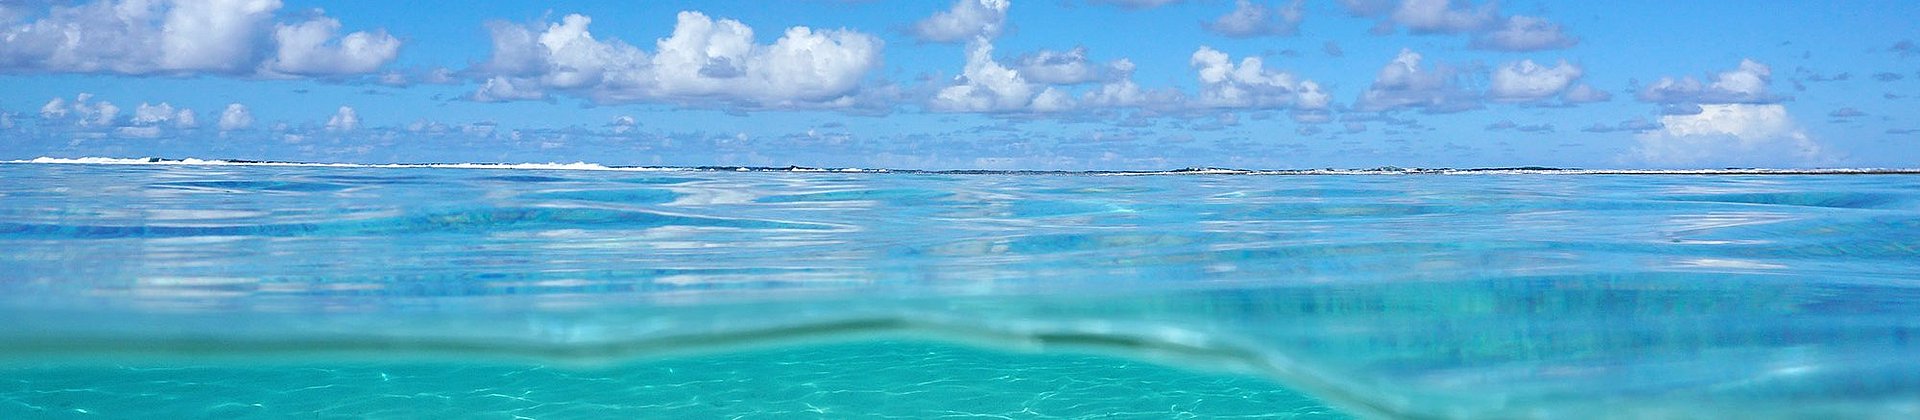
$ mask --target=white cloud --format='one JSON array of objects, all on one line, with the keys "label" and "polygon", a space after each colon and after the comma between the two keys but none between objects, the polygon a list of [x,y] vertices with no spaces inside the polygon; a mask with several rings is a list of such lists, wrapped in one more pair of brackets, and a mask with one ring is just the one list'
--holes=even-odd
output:
[{"label": "white cloud", "polygon": [[[50,100],[40,108],[39,115],[45,119],[64,119],[69,113],[65,99],[56,97]],[[82,93],[83,97],[89,95]]]},{"label": "white cloud", "polygon": [[[661,84],[669,95],[713,95],[758,98],[765,102],[789,100],[815,101],[832,99],[855,89],[866,72],[878,65],[881,40],[864,34],[842,30],[815,31],[806,27],[791,27],[770,46],[753,45],[751,28],[732,20],[711,21],[703,15],[682,12],[673,37],[660,42],[654,65],[662,71]],[[711,32],[701,31],[710,23],[720,30]],[[692,69],[697,65],[699,72],[675,73]]]},{"label": "white cloud", "polygon": [[377,83],[388,86],[403,87],[410,84],[409,78],[403,73],[396,71],[390,71],[380,75],[377,80]]},{"label": "white cloud", "polygon": [[1693,136],[1724,135],[1751,140],[1777,136],[1798,130],[1783,105],[1776,104],[1748,106],[1730,105],[1712,105],[1709,112],[1696,115],[1680,116],[1676,115],[1662,116],[1661,121],[1667,134],[1675,136]]},{"label": "white cloud", "polygon": [[161,57],[158,20],[161,16],[159,5],[132,1],[121,3],[98,1],[80,6],[52,6],[45,17],[29,22],[14,24],[0,31],[0,67],[16,71],[149,73],[160,69]]},{"label": "white cloud", "polygon": [[182,108],[176,109],[168,103],[164,102],[157,105],[151,105],[143,102],[135,108],[135,112],[129,123],[136,126],[148,126],[157,127],[171,123],[177,128],[187,129],[197,127],[197,117],[192,109]]},{"label": "white cloud", "polygon": [[1007,11],[1010,6],[1010,0],[956,0],[949,10],[939,12],[914,24],[910,32],[920,40],[932,42],[969,42],[978,37],[991,38],[998,37],[1003,30]]},{"label": "white cloud", "polygon": [[1561,99],[1568,104],[1574,104],[1604,102],[1612,100],[1612,93],[1597,89],[1587,84],[1582,83],[1564,92]]},{"label": "white cloud", "polygon": [[1473,38],[1472,45],[1476,48],[1509,51],[1534,51],[1567,48],[1577,44],[1578,40],[1563,33],[1561,26],[1541,18],[1526,16],[1511,16],[1495,29],[1477,34]]},{"label": "white cloud", "polygon": [[[1083,47],[1064,52],[1045,50],[1021,56],[1013,67],[997,61],[992,56],[994,47],[989,40],[982,38],[968,44],[966,66],[950,85],[940,89],[927,99],[927,109],[944,112],[1019,112],[1056,113],[1091,108],[1141,107],[1157,104],[1170,105],[1178,101],[1177,95],[1146,91],[1130,80],[1133,67],[1131,60],[1121,59],[1102,64],[1091,63]],[[1086,87],[1076,98],[1071,86],[1099,82],[1097,86]]]},{"label": "white cloud", "polygon": [[341,26],[338,20],[322,16],[296,25],[277,24],[273,36],[279,47],[273,59],[263,64],[264,72],[276,74],[318,76],[371,73],[396,58],[401,42],[383,30],[371,32],[356,32],[334,39]]},{"label": "white cloud", "polygon": [[54,98],[41,107],[40,114],[43,119],[52,120],[64,120],[71,117],[76,126],[86,128],[115,127],[120,108],[108,101],[93,102],[93,95],[89,93],[79,93],[73,101],[69,102],[61,98]]},{"label": "white cloud", "polygon": [[1689,76],[1678,79],[1666,77],[1646,86],[1637,94],[1637,98],[1646,102],[1665,104],[1761,104],[1777,102],[1783,98],[1767,92],[1771,77],[1770,66],[1749,59],[1743,59],[1737,68],[1711,76],[1707,83]]},{"label": "white cloud", "polygon": [[1391,33],[1398,27],[1404,27],[1414,34],[1463,34],[1472,36],[1470,44],[1472,48],[1509,51],[1531,51],[1568,48],[1578,43],[1578,39],[1564,33],[1562,26],[1540,17],[1526,16],[1501,16],[1497,2],[1490,1],[1478,6],[1463,0],[1341,0],[1341,4],[1353,15],[1380,18],[1374,33]]},{"label": "white cloud", "polygon": [[[1140,107],[1152,104],[1174,104],[1179,98],[1144,90],[1134,82],[1130,80],[1120,80],[1114,82],[1103,84],[1096,88],[1090,89],[1083,93],[1081,102],[1084,107]],[[1164,92],[1170,94],[1173,92]]]},{"label": "white cloud", "polygon": [[1288,36],[1297,34],[1299,25],[1303,18],[1303,0],[1295,0],[1284,7],[1273,7],[1250,0],[1237,0],[1235,9],[1203,25],[1206,29],[1229,37],[1244,38],[1263,36]]},{"label": "white cloud", "polygon": [[[993,46],[983,39],[969,44],[966,65],[955,84],[941,89],[929,100],[929,107],[936,111],[989,112],[1026,110],[1037,96],[1053,89],[1028,82],[1018,71],[1000,64],[992,58]],[[1058,93],[1047,93],[1048,108],[1058,108],[1064,105],[1058,102],[1066,99]]]},{"label": "white cloud", "polygon": [[1015,61],[1019,73],[1028,80],[1038,83],[1068,85],[1095,82],[1112,82],[1126,79],[1130,77],[1135,67],[1130,60],[1122,59],[1103,64],[1091,63],[1083,46],[1064,52],[1045,50],[1023,55]]},{"label": "white cloud", "polygon": [[171,120],[175,114],[173,108],[170,104],[163,102],[158,105],[153,105],[143,102],[135,108],[134,115],[130,122],[136,125],[157,125]]},{"label": "white cloud", "polygon": [[187,129],[196,128],[199,126],[197,114],[191,109],[181,108],[174,118],[175,128]]},{"label": "white cloud", "polygon": [[88,108],[84,102],[75,102],[75,108],[80,111],[81,116],[79,123],[84,126],[106,127],[115,125],[115,121],[121,109],[107,101],[101,101]]},{"label": "white cloud", "polygon": [[417,119],[409,124],[403,129],[409,132],[433,135],[441,135],[447,133],[450,129],[444,124],[424,119]]},{"label": "white cloud", "polygon": [[1487,26],[1498,18],[1497,6],[1489,3],[1476,9],[1469,3],[1450,0],[1405,0],[1388,15],[1393,22],[1406,27],[1416,33],[1464,33],[1477,31]]},{"label": "white cloud", "polygon": [[[332,38],[340,23],[315,12],[311,19],[294,25],[273,24],[272,17],[283,6],[279,0],[96,0],[79,6],[53,5],[40,18],[26,22],[14,22],[0,28],[0,70],[20,72],[150,74],[183,74],[206,73],[277,76],[367,73],[391,61],[400,42],[382,32],[354,32],[336,40]],[[292,58],[302,58],[298,65],[269,62],[285,62]]]},{"label": "white cloud", "polygon": [[622,115],[617,117],[607,125],[612,127],[612,131],[617,134],[623,134],[631,131],[639,125],[634,117],[626,115]]},{"label": "white cloud", "polygon": [[238,103],[232,103],[227,105],[221,114],[218,124],[218,128],[222,131],[229,131],[240,130],[248,128],[253,124],[254,118],[247,107]]},{"label": "white cloud", "polygon": [[1560,94],[1568,89],[1584,73],[1580,67],[1561,61],[1553,67],[1540,66],[1531,60],[1522,60],[1500,66],[1491,73],[1488,94],[1489,99],[1501,102],[1527,102],[1540,101]]},{"label": "white cloud", "polygon": [[1807,135],[1781,104],[1704,104],[1700,113],[1692,115],[1665,115],[1660,120],[1663,129],[1637,135],[1638,146],[1631,150],[1630,157],[1656,166],[1800,166],[1829,164],[1833,160],[1823,152],[1821,146]]},{"label": "white cloud", "polygon": [[249,70],[244,66],[252,61],[257,35],[281,5],[278,0],[206,0],[173,2],[162,27],[160,67],[168,69],[192,70],[197,69],[232,72]]},{"label": "white cloud", "polygon": [[1267,70],[1259,57],[1246,57],[1235,64],[1229,55],[1203,45],[1191,55],[1189,63],[1197,72],[1201,85],[1197,105],[1205,107],[1234,108],[1281,108],[1292,107],[1304,109],[1326,108],[1329,101],[1316,82],[1299,79],[1291,73]]},{"label": "white cloud", "polygon": [[475,68],[488,79],[470,98],[482,101],[542,99],[554,90],[577,94],[602,103],[661,101],[666,102],[747,104],[768,107],[848,107],[866,73],[879,65],[882,42],[876,37],[848,30],[819,30],[793,26],[771,45],[755,44],[752,28],[731,19],[714,20],[698,12],[680,12],[672,36],[658,40],[653,55],[618,40],[597,41],[587,29],[591,19],[583,15],[569,15],[542,30],[503,23],[490,24],[495,49],[489,61]]},{"label": "white cloud", "polygon": [[330,117],[328,121],[325,125],[326,130],[332,132],[346,132],[355,130],[360,126],[360,121],[355,110],[348,106],[341,106],[334,115]]},{"label": "white cloud", "polygon": [[1033,111],[1046,113],[1049,112],[1061,112],[1071,110],[1075,108],[1076,104],[1072,96],[1064,90],[1052,87],[1046,87],[1040,94],[1035,96],[1030,106]]},{"label": "white cloud", "polygon": [[536,100],[545,99],[547,96],[537,80],[514,78],[502,76],[495,76],[487,80],[469,97],[473,100],[483,102],[494,102],[524,100]]},{"label": "white cloud", "polygon": [[448,68],[442,67],[436,67],[417,78],[419,82],[431,84],[452,84],[457,83],[454,72]]},{"label": "white cloud", "polygon": [[1355,108],[1361,111],[1372,112],[1406,108],[1418,108],[1431,113],[1454,112],[1481,107],[1476,96],[1455,85],[1455,71],[1449,67],[1439,66],[1428,68],[1421,68],[1422,55],[1404,48],[1394,60],[1382,68],[1370,88],[1356,101]]}]

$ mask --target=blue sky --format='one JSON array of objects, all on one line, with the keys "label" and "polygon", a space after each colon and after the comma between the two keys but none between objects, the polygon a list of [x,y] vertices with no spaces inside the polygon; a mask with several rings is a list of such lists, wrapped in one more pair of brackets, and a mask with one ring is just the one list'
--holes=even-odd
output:
[{"label": "blue sky", "polygon": [[226,0],[0,1],[0,159],[89,156],[254,159],[342,162],[596,162],[610,164],[1032,169],[1155,169],[1201,166],[1256,168],[1560,166],[1589,168],[1920,167],[1920,49],[1920,2],[1778,2],[1335,0],[1116,0],[489,2]]}]

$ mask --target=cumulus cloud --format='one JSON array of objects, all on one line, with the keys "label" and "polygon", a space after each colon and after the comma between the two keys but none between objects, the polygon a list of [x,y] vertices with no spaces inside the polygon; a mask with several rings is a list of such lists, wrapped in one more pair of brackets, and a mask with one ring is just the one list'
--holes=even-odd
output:
[{"label": "cumulus cloud", "polygon": [[1466,0],[1341,0],[1341,4],[1353,15],[1380,19],[1374,31],[1378,33],[1390,33],[1397,27],[1404,27],[1414,34],[1463,34],[1472,36],[1471,48],[1508,51],[1532,51],[1567,48],[1577,44],[1579,40],[1564,33],[1562,26],[1542,18],[1522,15],[1502,16],[1496,2],[1490,2],[1477,6]]},{"label": "cumulus cloud", "polygon": [[80,93],[70,102],[62,98],[53,98],[42,106],[39,113],[44,120],[63,121],[70,119],[75,126],[83,128],[100,128],[116,126],[121,108],[107,101],[92,101],[94,96],[89,93]]},{"label": "cumulus cloud", "polygon": [[332,132],[346,132],[353,131],[359,128],[360,121],[355,110],[348,106],[341,106],[334,115],[331,116],[325,125],[326,130]]},{"label": "cumulus cloud", "polygon": [[516,78],[500,76],[496,76],[486,80],[469,98],[481,102],[497,102],[523,100],[538,100],[547,98],[546,87],[537,80],[526,78]]},{"label": "cumulus cloud", "polygon": [[[177,1],[171,3],[172,8],[166,12],[161,31],[160,67],[168,69],[201,69],[232,72],[250,70],[247,65],[253,58],[255,44],[259,42],[259,35],[280,5],[279,0],[211,0],[207,1]],[[121,7],[127,7],[135,2],[128,1]]]},{"label": "cumulus cloud", "polygon": [[949,10],[939,12],[914,24],[911,30],[912,35],[923,41],[952,43],[957,42],[967,42],[979,37],[992,38],[998,37],[1002,33],[1010,0],[956,0]]},{"label": "cumulus cloud", "polygon": [[1299,78],[1290,73],[1266,69],[1263,60],[1258,57],[1246,57],[1235,63],[1228,54],[1202,45],[1190,58],[1190,66],[1196,70],[1201,83],[1197,106],[1227,108],[1291,108],[1307,110],[1326,109],[1331,100],[1316,82]]},{"label": "cumulus cloud", "polygon": [[130,109],[128,115],[122,117],[122,108],[108,101],[98,100],[91,93],[80,93],[70,100],[63,98],[54,98],[45,103],[39,110],[41,121],[40,127],[68,133],[93,137],[111,136],[123,138],[159,138],[181,130],[191,130],[199,127],[198,114],[191,109],[164,102],[158,104],[142,103]]},{"label": "cumulus cloud", "polygon": [[171,125],[176,128],[186,129],[198,127],[197,116],[193,110],[183,107],[176,110],[173,106],[165,102],[155,105],[150,105],[144,102],[137,106],[130,122],[136,126],[158,126]]},{"label": "cumulus cloud", "polygon": [[[69,113],[69,109],[65,99],[56,97],[50,100],[41,107],[39,113],[42,118],[51,120],[64,119]],[[85,98],[90,97],[90,94],[83,93],[80,97]]]},{"label": "cumulus cloud", "polygon": [[0,70],[19,72],[148,74],[189,74],[204,73],[287,77],[368,73],[392,61],[400,42],[382,31],[352,33],[336,38],[341,23],[314,12],[310,19],[295,24],[273,23],[273,16],[282,6],[279,0],[99,0],[79,5],[55,5],[36,20],[9,23],[0,28]]},{"label": "cumulus cloud", "polygon": [[238,103],[230,103],[225,108],[221,114],[218,124],[218,128],[222,131],[231,131],[247,129],[254,123],[254,118],[247,107]]},{"label": "cumulus cloud", "polygon": [[1247,38],[1263,36],[1290,36],[1298,33],[1298,27],[1303,17],[1303,0],[1296,0],[1283,7],[1275,7],[1249,0],[1237,0],[1235,9],[1203,25],[1205,29],[1225,36],[1237,38]]},{"label": "cumulus cloud", "polygon": [[493,41],[492,57],[474,69],[486,79],[469,98],[480,101],[544,99],[552,90],[575,94],[603,103],[660,102],[683,103],[718,103],[772,107],[849,107],[866,73],[879,65],[882,42],[873,36],[849,30],[819,30],[794,26],[771,44],[755,44],[753,29],[735,20],[711,18],[692,11],[679,13],[671,36],[657,40],[652,54],[616,39],[598,40],[587,29],[592,19],[575,13],[542,28],[496,22],[489,24]]},{"label": "cumulus cloud", "polygon": [[1487,99],[1499,102],[1539,102],[1559,95],[1567,103],[1599,102],[1611,96],[1586,85],[1575,86],[1575,82],[1583,76],[1583,70],[1578,66],[1562,61],[1551,67],[1541,66],[1530,60],[1520,60],[1497,67],[1490,75]]},{"label": "cumulus cloud", "polygon": [[1130,77],[1135,67],[1131,60],[1121,59],[1102,64],[1090,62],[1085,47],[1077,47],[1068,51],[1041,50],[1034,53],[1024,54],[1015,61],[1015,66],[1024,78],[1037,83],[1067,85],[1097,82],[1112,82],[1126,79]]},{"label": "cumulus cloud", "polygon": [[1144,89],[1129,79],[1105,83],[1083,93],[1080,100],[1082,107],[1104,107],[1108,108],[1137,107],[1145,108],[1156,107],[1172,107],[1177,105],[1184,99],[1178,91],[1169,89],[1153,90]]},{"label": "cumulus cloud", "polygon": [[1421,68],[1422,55],[1404,48],[1394,59],[1380,70],[1371,86],[1356,100],[1355,107],[1359,111],[1372,112],[1413,108],[1432,113],[1445,113],[1481,108],[1477,95],[1456,85],[1457,70],[1444,66]]},{"label": "cumulus cloud", "polygon": [[400,41],[382,30],[373,32],[355,32],[336,39],[341,25],[337,19],[321,17],[294,25],[278,24],[272,36],[279,46],[274,57],[262,66],[265,71],[279,74],[316,76],[371,73],[391,61],[398,55]]},{"label": "cumulus cloud", "polygon": [[1680,108],[1691,109],[1697,104],[1764,104],[1778,102],[1785,98],[1768,92],[1771,76],[1771,67],[1749,59],[1743,59],[1737,68],[1710,76],[1705,83],[1691,76],[1679,78],[1665,77],[1642,88],[1635,96],[1641,101],[1666,105],[1676,105]]},{"label": "cumulus cloud", "polygon": [[[1177,92],[1144,90],[1130,79],[1134,66],[1130,60],[1121,59],[1099,64],[1089,59],[1083,47],[1064,52],[1047,50],[1022,55],[1010,65],[993,59],[994,46],[985,37],[968,44],[966,65],[952,83],[940,89],[927,99],[927,109],[942,112],[1057,113],[1094,108],[1144,107],[1151,106],[1170,107],[1180,100]],[[1082,88],[1080,95],[1074,95],[1075,85],[1099,84]]]},{"label": "cumulus cloud", "polygon": [[1035,110],[1063,110],[1071,106],[1072,98],[1062,90],[1031,83],[1017,71],[999,63],[992,58],[993,45],[982,39],[969,44],[965,68],[954,84],[941,89],[929,101],[929,108],[939,111],[997,112],[1004,111]]},{"label": "cumulus cloud", "polygon": [[1758,104],[1729,103],[1700,105],[1703,111],[1692,115],[1667,115],[1660,118],[1661,129],[1637,135],[1638,145],[1630,151],[1630,157],[1651,165],[1675,167],[1726,166],[1804,166],[1830,163],[1832,159],[1824,154],[1820,145],[1807,135],[1781,104]]}]

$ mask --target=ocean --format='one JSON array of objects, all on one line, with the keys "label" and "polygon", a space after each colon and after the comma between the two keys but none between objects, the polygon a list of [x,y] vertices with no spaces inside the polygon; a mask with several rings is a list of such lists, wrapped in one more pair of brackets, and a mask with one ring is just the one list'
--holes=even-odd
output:
[{"label": "ocean", "polygon": [[310,165],[189,161],[46,160],[0,164],[0,418],[330,417],[439,418],[1441,418],[1920,418],[1920,175],[1871,171],[1704,171],[1411,170],[1254,172],[1204,169],[1161,173],[1037,173],[718,168],[610,168],[593,165]]}]

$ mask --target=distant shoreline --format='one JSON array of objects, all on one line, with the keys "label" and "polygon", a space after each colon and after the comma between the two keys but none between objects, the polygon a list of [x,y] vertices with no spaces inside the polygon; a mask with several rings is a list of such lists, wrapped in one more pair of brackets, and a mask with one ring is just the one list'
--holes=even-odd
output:
[{"label": "distant shoreline", "polygon": [[1602,175],[1861,175],[1920,174],[1920,168],[1824,168],[1802,169],[1760,168],[1645,169],[1593,169],[1528,166],[1465,168],[1405,168],[1390,166],[1372,168],[1268,169],[1251,169],[1196,167],[1167,170],[1007,170],[973,169],[932,170],[924,169],[783,167],[731,166],[663,166],[607,165],[583,162],[563,163],[398,163],[377,164],[182,158],[119,158],[97,157],[66,158],[40,157],[35,159],[0,161],[1,164],[155,165],[210,166],[280,166],[303,167],[498,169],[605,171],[653,172],[770,172],[793,173],[874,173],[984,175],[1091,175],[1114,176],[1187,175],[1456,175],[1479,174]]}]

